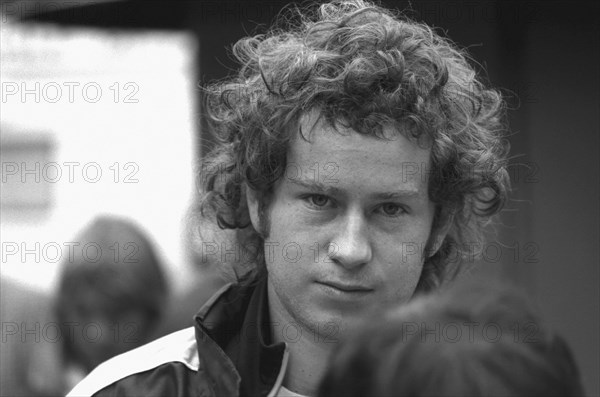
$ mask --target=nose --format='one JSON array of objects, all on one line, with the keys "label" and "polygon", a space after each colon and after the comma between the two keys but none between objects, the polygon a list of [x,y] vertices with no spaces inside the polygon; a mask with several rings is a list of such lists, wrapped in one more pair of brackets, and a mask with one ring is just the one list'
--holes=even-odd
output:
[{"label": "nose", "polygon": [[337,232],[328,247],[328,256],[335,262],[348,269],[352,269],[363,265],[369,262],[372,257],[372,252],[371,245],[369,240],[367,223],[365,218],[361,211],[353,211],[344,217]]}]

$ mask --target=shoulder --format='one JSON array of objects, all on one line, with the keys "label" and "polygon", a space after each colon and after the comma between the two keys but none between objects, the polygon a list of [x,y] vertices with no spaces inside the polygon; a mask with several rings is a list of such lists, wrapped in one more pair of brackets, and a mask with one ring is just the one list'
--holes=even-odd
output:
[{"label": "shoulder", "polygon": [[199,361],[194,328],[190,327],[170,334],[131,351],[115,357],[98,366],[69,393],[67,397],[91,396],[105,388],[127,378],[129,383],[135,384],[138,380],[129,376],[138,375],[139,382],[143,382],[143,373],[150,371],[149,377],[154,370],[169,364],[175,365],[175,371],[197,372],[199,365]]}]

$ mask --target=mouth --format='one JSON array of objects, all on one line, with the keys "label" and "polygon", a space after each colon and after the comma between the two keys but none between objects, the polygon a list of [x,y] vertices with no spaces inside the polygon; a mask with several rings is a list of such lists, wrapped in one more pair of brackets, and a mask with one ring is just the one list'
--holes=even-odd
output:
[{"label": "mouth", "polygon": [[317,281],[317,284],[319,284],[335,291],[338,291],[342,293],[351,294],[366,294],[374,291],[374,289],[360,284],[346,283],[335,281]]}]

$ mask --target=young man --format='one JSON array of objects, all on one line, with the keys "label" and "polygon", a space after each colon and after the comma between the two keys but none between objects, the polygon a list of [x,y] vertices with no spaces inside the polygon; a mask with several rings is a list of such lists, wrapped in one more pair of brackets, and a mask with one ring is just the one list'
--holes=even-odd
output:
[{"label": "young man", "polygon": [[286,18],[287,29],[274,29],[268,34],[239,40],[233,50],[241,65],[237,78],[208,88],[208,108],[220,144],[205,161],[203,218],[236,233],[235,246],[204,240],[207,255],[217,252],[223,259],[236,258],[222,267],[236,281],[220,290],[197,314],[195,329],[183,330],[104,364],[72,391],[72,395],[177,395],[272,396],[314,395],[333,346],[372,306],[409,300],[415,293],[431,290],[460,269],[459,261],[481,238],[481,226],[502,207],[508,187],[506,149],[501,140],[503,103],[498,93],[483,86],[462,53],[427,27],[394,15],[389,11],[358,0],[324,4],[310,17],[303,16],[295,26]]}]

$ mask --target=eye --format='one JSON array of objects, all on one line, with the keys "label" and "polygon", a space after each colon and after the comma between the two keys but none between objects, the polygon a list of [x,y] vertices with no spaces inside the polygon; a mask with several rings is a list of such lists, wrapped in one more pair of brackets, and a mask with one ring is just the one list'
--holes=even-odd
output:
[{"label": "eye", "polygon": [[326,206],[330,204],[330,200],[327,196],[319,194],[313,194],[306,196],[306,198],[305,198],[312,206],[321,208]]},{"label": "eye", "polygon": [[384,203],[386,204],[382,204],[379,208],[383,213],[385,216],[392,217],[397,217],[407,212],[403,207],[397,204],[393,203]]}]

